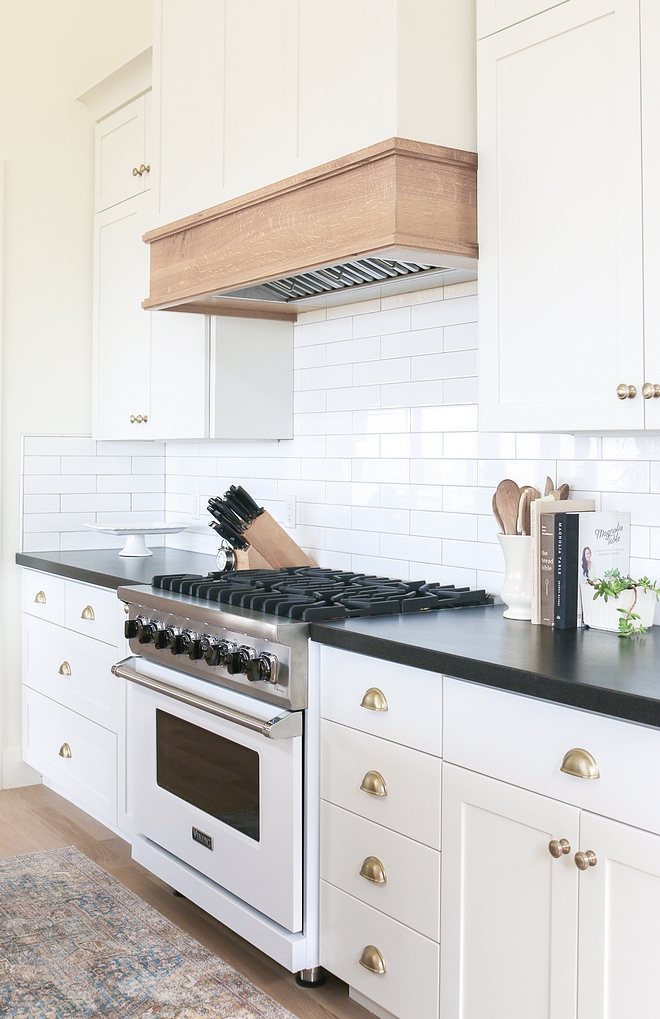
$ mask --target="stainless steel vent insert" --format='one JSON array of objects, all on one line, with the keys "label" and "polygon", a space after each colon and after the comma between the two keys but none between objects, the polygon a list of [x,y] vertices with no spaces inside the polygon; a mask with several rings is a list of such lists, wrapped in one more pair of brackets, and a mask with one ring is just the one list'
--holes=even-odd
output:
[{"label": "stainless steel vent insert", "polygon": [[355,287],[385,283],[403,277],[429,272],[449,271],[445,267],[408,261],[370,257],[342,263],[270,281],[257,286],[237,291],[228,292],[226,296],[276,301],[285,303],[345,290]]}]

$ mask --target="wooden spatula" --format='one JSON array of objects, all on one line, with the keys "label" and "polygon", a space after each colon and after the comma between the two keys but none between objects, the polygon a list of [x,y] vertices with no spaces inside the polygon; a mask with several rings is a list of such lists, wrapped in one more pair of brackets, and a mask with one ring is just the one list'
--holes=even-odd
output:
[{"label": "wooden spatula", "polygon": [[562,501],[567,500],[569,496],[570,489],[569,485],[565,483],[555,490],[554,489],[552,493],[555,499]]},{"label": "wooden spatula", "polygon": [[518,513],[518,526],[522,535],[530,535],[531,531],[530,526],[530,510],[532,499],[532,488],[528,486],[521,490]]},{"label": "wooden spatula", "polygon": [[504,525],[497,506],[497,495],[498,494],[494,493],[492,499],[492,508],[493,514],[500,529],[501,533],[505,533]]},{"label": "wooden spatula", "polygon": [[495,495],[496,504],[504,529],[504,534],[517,534],[517,527],[518,513],[520,498],[520,490],[516,483],[508,478],[499,483]]},{"label": "wooden spatula", "polygon": [[544,495],[546,497],[551,494],[552,494],[555,487],[554,483],[550,477],[547,477],[546,480]]}]

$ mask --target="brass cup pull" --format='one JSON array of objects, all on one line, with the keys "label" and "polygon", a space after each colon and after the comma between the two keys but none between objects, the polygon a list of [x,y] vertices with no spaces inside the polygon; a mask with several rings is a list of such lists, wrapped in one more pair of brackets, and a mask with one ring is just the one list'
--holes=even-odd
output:
[{"label": "brass cup pull", "polygon": [[71,676],[72,673],[70,664],[66,661],[63,661],[58,669],[58,673],[63,676]]},{"label": "brass cup pull", "polygon": [[93,609],[91,605],[87,605],[83,610],[81,614],[81,618],[88,621],[95,621],[95,614]]},{"label": "brass cup pull", "polygon": [[635,386],[622,383],[618,385],[617,390],[616,390],[618,398],[622,400],[635,398],[637,394],[637,390]]},{"label": "brass cup pull", "polygon": [[570,853],[571,849],[570,843],[565,839],[558,840],[550,840],[548,847],[550,854],[556,859],[560,858],[562,855]]},{"label": "brass cup pull", "polygon": [[388,711],[388,703],[384,694],[380,689],[372,687],[367,690],[362,699],[361,703],[361,707],[374,711],[383,712]]},{"label": "brass cup pull", "polygon": [[361,790],[371,795],[381,797],[386,796],[388,792],[386,783],[382,775],[376,771],[368,771],[365,775],[360,785]]},{"label": "brass cup pull", "polygon": [[387,882],[387,878],[385,870],[382,863],[376,857],[370,856],[363,861],[359,873],[359,875],[371,882],[377,884],[383,884]]},{"label": "brass cup pull", "polygon": [[64,743],[60,748],[58,753],[60,757],[67,759],[72,759],[72,752],[70,747],[68,743]]},{"label": "brass cup pull", "polygon": [[378,948],[372,945],[367,945],[362,952],[359,961],[360,965],[366,969],[376,974],[386,974],[386,964],[382,954]]},{"label": "brass cup pull", "polygon": [[581,852],[577,852],[574,857],[575,863],[579,870],[584,871],[591,867],[596,866],[598,861],[596,854],[590,850],[585,853]]},{"label": "brass cup pull", "polygon": [[660,398],[660,384],[653,384],[646,382],[642,387],[642,394],[644,399]]},{"label": "brass cup pull", "polygon": [[596,779],[600,778],[600,773],[598,765],[593,756],[586,750],[579,748],[573,748],[565,754],[560,771],[566,774],[585,779]]},{"label": "brass cup pull", "polygon": [[39,590],[34,598],[34,602],[38,604],[46,604],[47,599],[44,590]]}]

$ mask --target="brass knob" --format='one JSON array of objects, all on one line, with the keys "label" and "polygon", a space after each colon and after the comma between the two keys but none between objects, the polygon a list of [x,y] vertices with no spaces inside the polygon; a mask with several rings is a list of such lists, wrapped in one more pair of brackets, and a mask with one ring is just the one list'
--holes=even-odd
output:
[{"label": "brass knob", "polygon": [[60,748],[59,752],[59,756],[66,759],[72,759],[72,752],[70,747],[68,743],[64,743]]},{"label": "brass knob", "polygon": [[136,167],[134,167],[132,171],[132,175],[135,177],[141,175],[140,172],[140,170]]},{"label": "brass knob", "polygon": [[638,393],[635,386],[622,383],[617,388],[617,397],[622,400],[629,399],[634,399]]},{"label": "brass knob", "polygon": [[137,419],[135,415],[131,415],[129,421],[130,419],[130,423],[136,423],[137,421]]},{"label": "brass knob", "polygon": [[67,661],[63,661],[58,670],[58,674],[65,676],[71,676],[72,673],[70,664]]},{"label": "brass knob", "polygon": [[150,166],[143,163],[139,167],[133,167],[132,174],[134,177],[139,176],[141,177],[144,173],[150,173]]},{"label": "brass knob", "polygon": [[371,795],[381,797],[386,796],[388,791],[386,783],[382,775],[376,771],[368,771],[363,778],[360,789]]},{"label": "brass knob", "polygon": [[83,610],[81,614],[81,618],[88,621],[95,621],[95,614],[93,609],[91,605],[87,605]]},{"label": "brass knob", "polygon": [[379,884],[383,884],[387,882],[387,876],[383,864],[375,857],[369,856],[363,862],[359,872],[360,876],[373,883]]},{"label": "brass knob", "polygon": [[577,777],[585,779],[598,779],[600,775],[599,767],[593,756],[586,750],[579,748],[572,748],[564,757],[560,770],[562,772]]},{"label": "brass knob", "polygon": [[388,711],[388,703],[384,694],[380,689],[372,687],[367,690],[362,699],[361,704],[362,707],[373,711],[384,712]]},{"label": "brass knob", "polygon": [[660,398],[660,384],[653,384],[646,382],[642,387],[642,394],[644,399]]},{"label": "brass knob", "polygon": [[560,840],[551,840],[548,846],[550,854],[556,859],[560,858],[562,855],[570,853],[571,849],[570,843],[565,838]]},{"label": "brass knob", "polygon": [[593,851],[589,850],[585,853],[581,852],[577,852],[574,857],[575,863],[579,870],[583,871],[597,864],[597,856]]},{"label": "brass knob", "polygon": [[124,603],[124,610],[125,614],[128,614],[130,610],[129,607],[130,606],[126,603]]},{"label": "brass knob", "polygon": [[143,417],[143,423],[147,424],[147,417],[145,414]]},{"label": "brass knob", "polygon": [[376,974],[386,974],[386,964],[382,954],[378,948],[372,945],[367,945],[362,952],[359,961],[360,965],[366,969]]},{"label": "brass knob", "polygon": [[46,596],[44,590],[39,590],[34,598],[34,602],[38,604],[46,604]]}]

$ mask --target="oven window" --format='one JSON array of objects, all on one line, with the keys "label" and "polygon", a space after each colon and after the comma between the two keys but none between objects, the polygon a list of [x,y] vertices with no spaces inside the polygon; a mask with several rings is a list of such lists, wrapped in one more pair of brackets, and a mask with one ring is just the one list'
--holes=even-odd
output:
[{"label": "oven window", "polygon": [[157,708],[156,714],[157,742],[157,783],[161,787],[256,841],[260,840],[259,801],[259,756],[257,752]]}]

